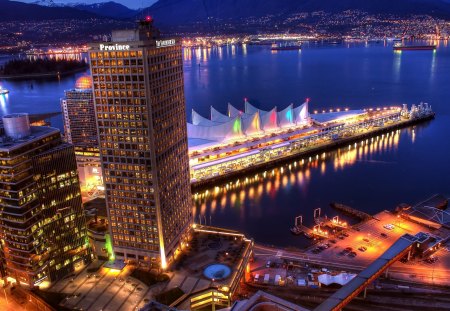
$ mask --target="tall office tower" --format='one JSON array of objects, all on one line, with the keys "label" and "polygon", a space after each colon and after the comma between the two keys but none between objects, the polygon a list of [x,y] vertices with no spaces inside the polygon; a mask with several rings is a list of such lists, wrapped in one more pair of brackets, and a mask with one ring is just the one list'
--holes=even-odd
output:
[{"label": "tall office tower", "polygon": [[2,173],[0,177],[0,215],[1,255],[7,275],[23,283],[33,286],[45,279],[53,281],[61,278],[74,270],[77,264],[90,259],[84,213],[82,209],[80,191],[73,146],[61,141],[60,130],[48,127],[30,127],[27,114],[12,114],[3,117],[3,126],[0,141],[0,161]]},{"label": "tall office tower", "polygon": [[74,89],[68,90],[65,91],[65,97],[61,101],[61,106],[63,114],[64,128],[64,133],[67,141],[75,146],[88,147],[97,147],[98,144],[93,97],[92,90],[92,78],[88,76],[83,76],[77,79]]},{"label": "tall office tower", "polygon": [[166,267],[168,263],[187,237],[192,220],[192,201],[191,197],[186,122],[181,42],[177,39],[161,38],[158,30],[153,27],[151,20],[140,21],[137,29],[113,31],[111,42],[103,42],[90,45],[90,58],[100,149],[106,194],[107,208],[115,255],[125,260],[145,261],[159,258],[162,269]]},{"label": "tall office tower", "polygon": [[65,96],[61,101],[61,106],[63,114],[65,140],[74,145],[81,188],[83,197],[88,198],[102,193],[103,186],[100,156],[98,148],[98,142],[96,124],[92,86],[92,78],[89,76],[83,76],[77,79],[74,89],[65,91]]}]

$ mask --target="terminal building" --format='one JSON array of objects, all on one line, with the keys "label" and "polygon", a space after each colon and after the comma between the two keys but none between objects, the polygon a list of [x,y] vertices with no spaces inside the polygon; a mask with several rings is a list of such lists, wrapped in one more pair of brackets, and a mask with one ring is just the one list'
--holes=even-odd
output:
[{"label": "terminal building", "polygon": [[97,134],[94,105],[92,89],[92,78],[89,76],[83,76],[77,79],[74,89],[65,91],[65,96],[61,101],[61,106],[63,114],[64,128],[64,136],[66,141],[74,145],[75,149],[78,170],[83,197],[90,197],[102,195],[104,189],[103,185]]},{"label": "terminal building", "polygon": [[0,177],[0,228],[1,244],[0,261],[3,268],[3,276],[32,287],[43,281],[55,281],[73,272],[77,266],[90,261],[90,257],[85,218],[81,204],[81,195],[73,146],[62,141],[59,130],[51,127],[30,126],[27,114],[4,115],[0,141],[0,159],[2,173]]},{"label": "terminal building", "polygon": [[181,40],[174,38],[163,38],[153,26],[152,20],[140,21],[137,29],[113,31],[111,41],[90,44],[89,52],[93,86],[100,154],[104,179],[108,218],[115,257],[121,260],[158,263],[164,269],[188,238],[192,222],[192,200],[190,188],[188,151],[187,139]]},{"label": "terminal building", "polygon": [[267,162],[298,153],[319,144],[324,144],[354,135],[363,134],[388,125],[399,124],[401,120],[414,119],[433,115],[431,108],[427,103],[412,106],[409,111],[406,105],[402,107],[387,107],[375,109],[347,110],[349,109],[308,113],[308,100],[303,104],[294,108],[292,104],[280,112],[275,108],[268,111],[264,111],[255,107],[245,100],[244,109],[240,110],[229,104],[227,114],[222,114],[211,106],[210,119],[203,117],[193,110],[192,115],[192,123],[188,123],[189,151],[192,184],[218,176],[223,176],[252,167],[261,166]]}]

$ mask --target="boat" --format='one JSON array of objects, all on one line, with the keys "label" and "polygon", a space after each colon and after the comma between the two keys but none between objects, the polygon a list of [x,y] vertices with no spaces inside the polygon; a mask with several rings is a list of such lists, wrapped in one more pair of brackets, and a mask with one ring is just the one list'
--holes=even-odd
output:
[{"label": "boat", "polygon": [[9,93],[9,90],[5,89],[0,86],[0,95],[4,95]]},{"label": "boat", "polygon": [[271,49],[272,51],[287,50],[301,50],[301,44],[299,44],[287,43],[283,45],[279,43],[278,44],[274,43],[273,45],[272,43]]},{"label": "boat", "polygon": [[437,46],[435,45],[411,45],[395,44],[393,47],[393,51],[414,50],[435,50]]}]

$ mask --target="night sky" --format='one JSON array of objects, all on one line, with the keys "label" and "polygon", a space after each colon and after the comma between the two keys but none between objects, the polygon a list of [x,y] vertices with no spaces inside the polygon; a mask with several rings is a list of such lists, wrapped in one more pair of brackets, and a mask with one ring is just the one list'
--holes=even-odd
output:
[{"label": "night sky", "polygon": [[[158,1],[156,0],[113,0],[115,2],[120,3],[130,8],[135,9],[144,7],[148,7],[154,3]],[[53,1],[54,3],[59,4],[79,3],[83,3],[90,4],[102,2],[108,2],[112,0],[54,0]],[[48,0],[41,1],[33,0],[15,0],[17,1],[29,3],[44,2],[48,2]]]}]

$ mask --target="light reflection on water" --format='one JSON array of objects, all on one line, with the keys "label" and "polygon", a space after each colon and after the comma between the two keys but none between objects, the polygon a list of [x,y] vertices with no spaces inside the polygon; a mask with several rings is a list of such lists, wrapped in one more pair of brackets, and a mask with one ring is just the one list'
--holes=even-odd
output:
[{"label": "light reflection on water", "polygon": [[[238,229],[247,230],[260,220],[266,218],[264,222],[270,222],[270,217],[281,217],[286,218],[282,227],[272,227],[273,232],[282,232],[287,230],[293,220],[295,209],[285,215],[278,214],[276,210],[271,212],[272,204],[266,204],[270,202],[274,203],[278,209],[292,209],[292,206],[300,203],[288,197],[291,192],[300,193],[300,197],[307,197],[309,185],[314,182],[319,183],[346,169],[351,167],[358,163],[382,165],[389,165],[393,162],[372,159],[381,155],[396,153],[402,131],[398,130],[372,138],[359,141],[337,150],[306,158],[300,158],[296,160],[269,170],[262,171],[238,178],[202,191],[194,193],[194,219],[199,222],[215,225],[224,225]],[[407,130],[403,130],[403,135],[409,135]],[[280,200],[287,200],[287,202],[277,202]],[[237,219],[239,224],[234,223]]]}]

